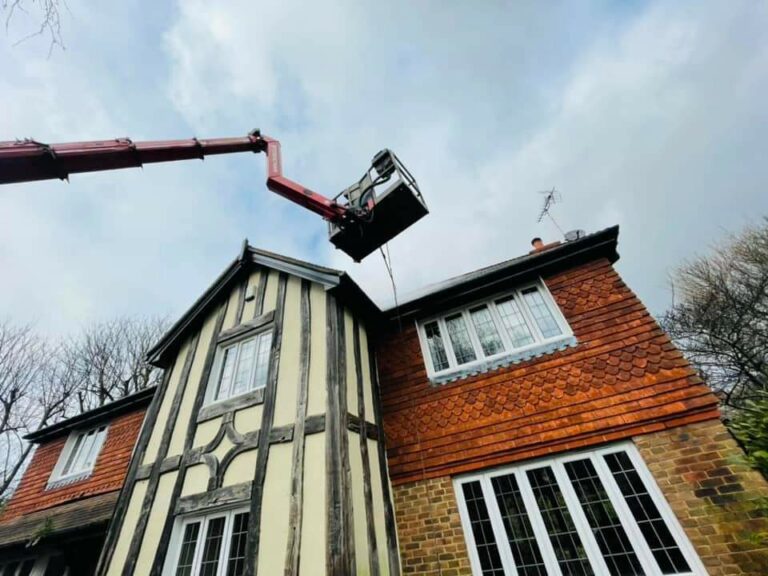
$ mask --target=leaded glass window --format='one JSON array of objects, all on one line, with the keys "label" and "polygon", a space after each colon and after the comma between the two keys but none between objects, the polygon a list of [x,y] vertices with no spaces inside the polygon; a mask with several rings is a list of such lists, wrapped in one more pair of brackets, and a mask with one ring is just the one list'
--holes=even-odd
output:
[{"label": "leaded glass window", "polygon": [[460,514],[470,554],[470,562],[475,576],[497,575],[544,576],[559,574],[566,576],[620,576],[705,575],[705,570],[658,489],[650,485],[649,474],[633,445],[625,443],[591,451],[563,455],[513,467],[472,474],[455,480]]},{"label": "leaded glass window", "polygon": [[570,337],[570,332],[566,323],[543,284],[537,283],[482,302],[476,302],[460,310],[455,310],[440,317],[427,320],[420,324],[419,333],[430,376],[446,373],[486,362],[493,362],[517,353],[523,353],[538,346]]},{"label": "leaded glass window", "polygon": [[166,566],[164,573],[180,576],[244,576],[246,562],[245,549],[249,517],[248,511],[237,510],[211,513],[207,515],[184,519],[174,532],[175,541],[174,552],[169,557],[170,566]]},{"label": "leaded glass window", "polygon": [[213,380],[210,385],[208,402],[214,402],[234,397],[265,386],[267,378],[269,363],[269,354],[272,338],[272,331],[267,331],[225,346],[218,351],[218,359],[213,371]]}]

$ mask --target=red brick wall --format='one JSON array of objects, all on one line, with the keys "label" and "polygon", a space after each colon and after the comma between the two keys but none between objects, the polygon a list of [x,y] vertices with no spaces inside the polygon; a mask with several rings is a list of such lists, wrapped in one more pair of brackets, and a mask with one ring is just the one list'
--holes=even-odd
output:
[{"label": "red brick wall", "polygon": [[30,463],[16,491],[9,502],[2,516],[2,521],[6,521],[32,511],[40,510],[85,497],[121,489],[125,477],[134,445],[141,427],[145,411],[142,410],[121,415],[110,423],[105,441],[90,478],[57,488],[46,490],[46,485],[67,439],[67,435],[43,443],[37,447]]},{"label": "red brick wall", "polygon": [[402,569],[403,574],[417,574],[427,576],[448,576],[471,575],[471,569],[464,535],[454,489],[450,477],[443,477],[395,486],[393,492]]},{"label": "red brick wall", "polygon": [[760,473],[746,465],[742,450],[721,422],[716,419],[705,422],[637,437],[634,440],[644,460],[711,576],[732,575],[762,576],[768,573],[768,483]]},{"label": "red brick wall", "polygon": [[403,327],[403,332],[384,335],[377,347],[390,472],[394,484],[425,478],[434,478],[600,443],[718,417],[717,402],[638,299],[624,283],[607,259],[597,260],[544,279],[578,340],[578,346],[437,387],[429,384],[414,324]]}]

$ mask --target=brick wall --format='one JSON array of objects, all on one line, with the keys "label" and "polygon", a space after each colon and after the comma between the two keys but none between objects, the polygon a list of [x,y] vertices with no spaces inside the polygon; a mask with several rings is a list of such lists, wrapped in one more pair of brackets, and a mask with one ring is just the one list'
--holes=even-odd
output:
[{"label": "brick wall", "polygon": [[67,439],[66,433],[55,439],[43,443],[37,447],[30,463],[17,489],[0,518],[4,522],[29,512],[44,509],[81,498],[121,489],[135,443],[142,424],[145,410],[141,410],[121,415],[110,423],[107,436],[92,473],[87,479],[54,489],[46,490],[47,483]]},{"label": "brick wall", "polygon": [[395,486],[393,493],[403,575],[410,574],[449,576],[470,575],[471,570],[453,486],[450,477],[441,477]]},{"label": "brick wall", "polygon": [[711,575],[768,575],[768,484],[759,472],[751,469],[743,463],[741,449],[719,420],[711,420],[674,429],[636,437],[635,442],[645,461]]},{"label": "brick wall", "polygon": [[592,445],[718,417],[717,401],[630,289],[624,283],[608,259],[598,259],[543,278],[579,342],[574,347],[439,386],[430,385],[414,324],[404,324],[403,330],[384,334],[377,344],[383,411],[392,483],[406,483],[426,477],[440,477]]}]

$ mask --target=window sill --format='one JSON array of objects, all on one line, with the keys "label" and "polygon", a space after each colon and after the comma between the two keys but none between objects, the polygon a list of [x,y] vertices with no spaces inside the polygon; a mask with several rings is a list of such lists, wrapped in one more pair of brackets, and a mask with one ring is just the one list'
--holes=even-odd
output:
[{"label": "window sill", "polygon": [[570,335],[537,345],[520,351],[510,353],[500,357],[478,361],[455,369],[430,376],[429,380],[431,385],[441,385],[491,371],[496,369],[525,361],[537,357],[553,353],[557,351],[576,346],[577,342],[575,336]]},{"label": "window sill", "polygon": [[44,490],[50,490],[66,486],[88,479],[92,475],[92,470],[83,472],[49,481]]},{"label": "window sill", "polygon": [[197,417],[197,423],[212,419],[231,411],[261,404],[264,402],[264,396],[265,386],[241,395],[214,403],[209,404],[201,408]]}]

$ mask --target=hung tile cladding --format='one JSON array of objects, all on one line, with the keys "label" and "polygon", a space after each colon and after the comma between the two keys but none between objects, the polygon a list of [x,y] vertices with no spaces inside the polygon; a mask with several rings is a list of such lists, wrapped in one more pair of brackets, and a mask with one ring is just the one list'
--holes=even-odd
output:
[{"label": "hung tile cladding", "polygon": [[[618,229],[614,227],[576,242],[557,245],[487,270],[485,274],[474,273],[468,281],[457,280],[453,288],[426,295],[403,306],[390,314],[389,328],[377,346],[391,481],[396,484],[460,473],[597,444],[718,417],[717,401],[632,291],[626,286],[614,267]],[[540,277],[576,340],[567,346],[515,360],[506,365],[441,384],[430,381],[418,336],[419,318],[504,293]]]}]

